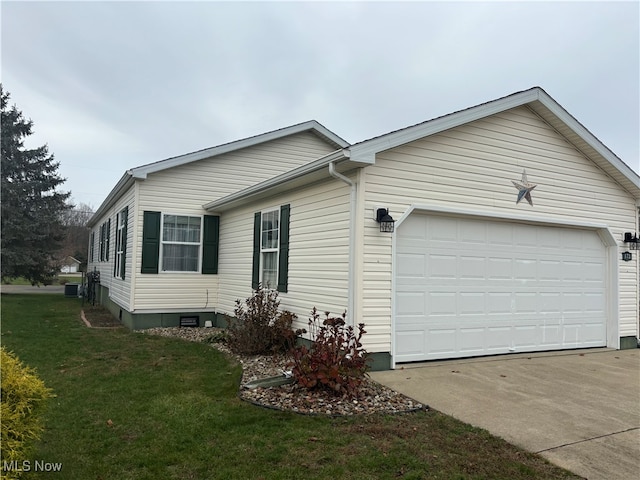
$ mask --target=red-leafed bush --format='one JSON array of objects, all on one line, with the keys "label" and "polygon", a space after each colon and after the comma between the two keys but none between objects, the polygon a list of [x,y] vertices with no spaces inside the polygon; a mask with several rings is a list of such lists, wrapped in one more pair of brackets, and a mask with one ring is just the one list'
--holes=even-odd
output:
[{"label": "red-leafed bush", "polygon": [[362,383],[369,368],[368,355],[361,343],[362,336],[366,333],[362,323],[358,325],[357,330],[351,325],[346,325],[346,312],[340,317],[330,317],[329,312],[325,312],[325,318],[320,323],[320,316],[314,306],[309,321],[309,331],[313,342],[311,346],[299,345],[292,350],[292,372],[298,385],[311,390],[316,389],[325,389],[337,395],[357,397],[359,388]]}]

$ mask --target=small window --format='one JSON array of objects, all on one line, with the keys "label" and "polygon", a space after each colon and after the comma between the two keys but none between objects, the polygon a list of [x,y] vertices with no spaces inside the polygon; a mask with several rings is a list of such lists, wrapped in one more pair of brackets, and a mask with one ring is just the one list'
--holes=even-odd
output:
[{"label": "small window", "polygon": [[263,287],[276,289],[278,281],[278,263],[279,241],[279,230],[280,210],[274,210],[262,213],[261,226],[261,262],[260,281]]},{"label": "small window", "polygon": [[162,271],[169,272],[198,272],[199,268],[201,241],[201,217],[163,214],[162,239]]}]

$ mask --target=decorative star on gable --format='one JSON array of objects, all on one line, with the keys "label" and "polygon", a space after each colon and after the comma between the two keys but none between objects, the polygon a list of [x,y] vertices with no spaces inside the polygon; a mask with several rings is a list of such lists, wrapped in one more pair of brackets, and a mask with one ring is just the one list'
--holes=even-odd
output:
[{"label": "decorative star on gable", "polygon": [[519,190],[518,195],[516,203],[517,205],[524,197],[531,206],[533,206],[531,195],[531,191],[538,185],[530,183],[529,184],[526,173],[526,170],[523,169],[522,179],[519,181],[512,180],[513,185]]}]

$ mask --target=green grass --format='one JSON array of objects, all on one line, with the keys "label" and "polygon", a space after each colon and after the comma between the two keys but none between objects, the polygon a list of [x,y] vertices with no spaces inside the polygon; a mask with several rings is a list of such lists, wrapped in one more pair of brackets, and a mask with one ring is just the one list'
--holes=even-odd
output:
[{"label": "green grass", "polygon": [[109,330],[87,329],[79,318],[79,301],[52,295],[2,295],[2,344],[35,369],[57,396],[50,401],[45,418],[46,431],[33,453],[32,461],[62,462],[62,472],[26,473],[24,479],[241,479],[316,479],[333,478],[356,479],[547,479],[578,478],[537,456],[522,451],[480,429],[474,428],[434,411],[392,416],[379,415],[351,418],[310,417],[260,408],[239,400],[236,394],[241,370],[213,348],[176,339],[148,336],[121,329]]}]

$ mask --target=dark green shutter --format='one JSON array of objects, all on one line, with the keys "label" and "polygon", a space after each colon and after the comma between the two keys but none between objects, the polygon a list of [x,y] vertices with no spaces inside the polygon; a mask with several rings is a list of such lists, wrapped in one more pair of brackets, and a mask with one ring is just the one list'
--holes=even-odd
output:
[{"label": "dark green shutter", "polygon": [[161,217],[161,213],[152,211],[144,211],[143,216],[143,233],[142,256],[142,262],[141,273],[146,274],[157,274],[159,269],[160,230]]},{"label": "dark green shutter", "polygon": [[203,242],[202,274],[218,274],[218,261],[219,239],[219,216],[204,215]]},{"label": "dark green shutter", "polygon": [[107,224],[106,231],[106,239],[105,256],[105,260],[108,261],[109,259],[110,240],[111,226],[111,221],[109,217]]},{"label": "dark green shutter", "polygon": [[279,249],[279,257],[278,280],[277,291],[286,293],[288,290],[288,277],[289,243],[290,206],[289,204],[281,206],[280,213]]},{"label": "dark green shutter", "polygon": [[121,237],[122,244],[121,248],[122,250],[122,254],[120,268],[121,269],[120,276],[123,280],[125,279],[126,265],[127,240],[128,215],[128,207],[125,207],[121,214],[123,215],[123,228]]},{"label": "dark green shutter", "polygon": [[256,290],[259,286],[260,278],[260,264],[261,220],[261,212],[256,212],[254,218],[254,225],[253,248],[253,255],[252,278],[252,288]]},{"label": "dark green shutter", "polygon": [[100,249],[99,256],[99,260],[100,262],[104,261],[104,222],[100,227],[100,245],[99,251]]}]

